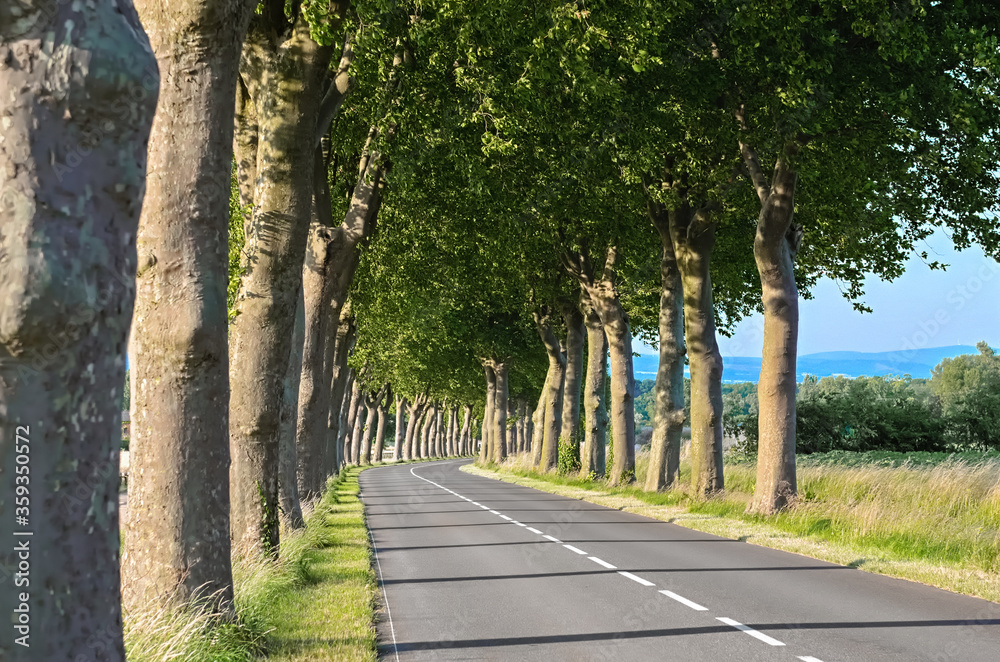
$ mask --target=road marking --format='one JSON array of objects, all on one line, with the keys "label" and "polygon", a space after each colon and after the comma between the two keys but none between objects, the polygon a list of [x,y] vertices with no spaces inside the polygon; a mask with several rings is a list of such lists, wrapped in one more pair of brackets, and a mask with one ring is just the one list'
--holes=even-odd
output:
[{"label": "road marking", "polygon": [[617,567],[597,557],[589,556],[588,559],[608,569],[617,570]]},{"label": "road marking", "polygon": [[399,662],[398,650],[390,608],[387,594],[385,589],[384,578],[381,567],[377,547],[374,540],[373,534],[369,531],[369,536],[372,546],[374,556],[377,564],[379,579],[381,585],[383,598],[384,600],[392,638],[394,651],[396,662]]},{"label": "road marking", "polygon": [[509,517],[505,515],[500,514],[500,517],[508,521],[512,521],[512,518]]},{"label": "road marking", "polygon": [[496,515],[500,515],[500,513],[499,512],[492,509],[489,509],[489,512]]},{"label": "road marking", "polygon": [[564,544],[563,546],[571,551],[572,551],[580,555],[587,555],[587,552],[568,544]]},{"label": "road marking", "polygon": [[536,534],[542,535],[542,532],[532,527],[527,527],[527,530]]},{"label": "road marking", "polygon": [[560,544],[561,544],[561,541],[556,538],[551,536],[552,535],[543,534],[543,537],[555,543]]},{"label": "road marking", "polygon": [[485,510],[491,510],[487,507],[489,506],[481,505],[479,507]]},{"label": "road marking", "polygon": [[527,525],[515,520],[511,520],[513,524],[515,524],[522,527],[526,527]]},{"label": "road marking", "polygon": [[482,505],[477,502],[473,501],[470,501],[471,504],[476,506],[480,506]]},{"label": "road marking", "polygon": [[823,661],[811,656],[798,656],[797,660],[798,659],[804,662],[823,662]]},{"label": "road marking", "polygon": [[708,611],[708,608],[705,607],[669,590],[661,590],[660,593],[697,611]]},{"label": "road marking", "polygon": [[620,571],[617,573],[642,585],[651,587],[656,585],[643,578],[637,576],[633,574],[626,571]]},{"label": "road marking", "polygon": [[717,617],[717,620],[733,627],[759,640],[772,646],[784,646],[784,643],[732,619],[724,617]]}]

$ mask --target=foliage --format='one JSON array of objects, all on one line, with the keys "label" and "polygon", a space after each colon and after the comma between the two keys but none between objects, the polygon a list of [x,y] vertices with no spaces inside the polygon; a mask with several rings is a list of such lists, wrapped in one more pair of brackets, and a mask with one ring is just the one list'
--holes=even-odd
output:
[{"label": "foliage", "polygon": [[557,470],[559,474],[564,475],[575,474],[579,472],[581,467],[580,458],[580,442],[578,437],[568,438],[565,435],[560,437],[558,445],[558,457]]},{"label": "foliage", "polygon": [[[1000,360],[985,343],[979,343],[980,354],[947,358],[935,368],[931,380],[888,377],[861,377],[854,379],[843,377],[806,378],[798,388],[796,451],[806,454],[835,451],[944,452],[971,450],[1000,449]],[[755,456],[757,439],[756,385],[724,385],[724,428],[727,436],[738,439],[736,453],[749,457]]]},{"label": "foliage", "polygon": [[1000,357],[983,341],[977,345],[980,355],[964,355],[951,359],[946,358],[932,373],[931,387],[934,393],[940,400],[946,423],[948,440],[955,446],[984,449],[989,448],[1000,448]]},{"label": "foliage", "polygon": [[250,216],[252,204],[241,205],[240,202],[235,162],[234,164],[231,179],[231,185],[229,207],[228,267],[227,300],[228,317],[231,322],[236,313],[235,306],[242,274],[241,259],[246,237],[245,232],[245,222]]}]

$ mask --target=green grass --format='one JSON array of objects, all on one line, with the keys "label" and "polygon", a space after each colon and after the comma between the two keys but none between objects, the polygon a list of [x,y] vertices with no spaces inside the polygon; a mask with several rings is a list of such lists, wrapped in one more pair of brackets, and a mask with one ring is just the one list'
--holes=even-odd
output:
[{"label": "green grass", "polygon": [[269,659],[287,662],[312,660],[347,661],[376,660],[375,603],[377,587],[371,564],[371,552],[362,505],[358,496],[358,467],[343,471],[338,482],[332,482],[309,520],[308,528],[318,532],[304,556],[304,578],[295,590],[284,592],[264,605],[274,629],[268,636]]},{"label": "green grass", "polygon": [[[798,458],[799,499],[792,507],[773,517],[745,513],[755,484],[755,463],[745,460],[727,461],[725,468],[726,492],[710,499],[692,499],[684,489],[690,469],[682,468],[682,488],[660,493],[645,493],[637,485],[611,488],[601,481],[532,472],[521,458],[513,458],[501,467],[486,467],[497,476],[546,490],[683,524],[693,528],[915,580],[994,600],[1000,600],[1000,453],[960,454],[829,453]],[[641,452],[637,458],[637,476],[642,477],[649,459]]]}]

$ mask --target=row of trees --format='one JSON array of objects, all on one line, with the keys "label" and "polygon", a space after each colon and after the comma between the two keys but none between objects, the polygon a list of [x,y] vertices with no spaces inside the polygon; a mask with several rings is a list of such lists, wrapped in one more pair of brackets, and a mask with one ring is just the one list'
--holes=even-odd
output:
[{"label": "row of trees", "polygon": [[[650,490],[676,485],[684,413],[683,364],[691,366],[692,493],[722,490],[722,364],[715,335],[755,307],[764,310],[765,338],[759,392],[759,459],[754,511],[773,513],[795,495],[795,370],[798,298],[820,276],[837,277],[857,300],[865,273],[896,277],[914,242],[946,223],[961,246],[976,240],[997,254],[998,136],[996,10],[986,5],[912,0],[884,3],[789,0],[780,7],[722,0],[707,3],[565,2],[190,0],[94,7],[51,1],[0,7],[0,62],[39,60],[57,42],[65,67],[0,67],[4,114],[2,254],[18,265],[3,282],[3,468],[15,466],[14,430],[24,426],[46,451],[32,456],[32,495],[39,553],[31,616],[39,630],[66,633],[43,644],[41,655],[65,660],[97,643],[121,660],[115,439],[128,325],[132,416],[130,514],[124,533],[122,597],[127,608],[212,596],[221,609],[232,605],[232,557],[277,554],[282,510],[295,522],[296,502],[320,493],[326,477],[379,444],[379,405],[393,395],[397,448],[405,458],[444,438],[438,453],[473,452],[474,419],[482,420],[483,458],[530,451],[542,469],[576,464],[617,484],[634,479],[634,334],[659,343]],[[0,493],[5,514],[14,502],[14,481],[6,480]]]}]

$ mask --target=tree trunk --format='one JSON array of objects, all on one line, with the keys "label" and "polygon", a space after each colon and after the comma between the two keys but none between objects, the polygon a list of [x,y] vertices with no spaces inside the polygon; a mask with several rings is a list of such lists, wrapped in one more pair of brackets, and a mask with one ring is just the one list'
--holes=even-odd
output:
[{"label": "tree trunk", "polygon": [[349,301],[341,310],[333,351],[330,379],[330,405],[327,421],[326,440],[327,448],[326,455],[328,459],[325,474],[332,475],[338,473],[343,460],[341,448],[338,442],[349,399],[346,397],[350,371],[348,361],[355,339],[356,331]]},{"label": "tree trunk", "polygon": [[634,481],[634,381],[632,347],[632,337],[628,318],[617,295],[615,265],[618,256],[616,247],[608,247],[603,278],[584,283],[594,308],[600,317],[608,340],[610,357],[612,446],[614,459],[608,483],[613,486]]},{"label": "tree trunk", "polygon": [[343,469],[348,460],[345,443],[346,431],[348,428],[348,419],[350,415],[353,400],[352,396],[356,380],[354,370],[349,368],[348,369],[347,383],[345,385],[344,396],[338,424],[337,437],[333,442],[336,446],[337,450],[338,472]]},{"label": "tree trunk", "polygon": [[228,373],[228,324],[226,303],[228,263],[228,225],[233,135],[233,116],[240,50],[251,10],[247,2],[216,3],[209,0],[182,0],[167,6],[141,0],[135,5],[146,29],[164,81],[149,142],[146,194],[139,226],[138,249],[140,268],[137,283],[131,365],[137,388],[132,395],[130,486],[132,515],[124,526],[123,599],[126,610],[136,610],[153,602],[183,603],[209,595],[219,608],[232,609],[233,591],[229,539],[217,532],[229,530]]},{"label": "tree trunk", "polygon": [[532,466],[537,469],[541,465],[542,449],[542,444],[544,433],[544,428],[547,411],[547,402],[549,391],[549,385],[552,378],[551,370],[548,369],[545,381],[540,392],[539,400],[532,417],[532,431],[530,449],[532,456]]},{"label": "tree trunk", "polygon": [[549,314],[535,312],[535,319],[539,334],[547,352],[549,364],[546,380],[545,411],[540,458],[538,470],[544,472],[556,468],[558,463],[558,445],[561,432],[561,424],[563,393],[566,371],[566,360],[559,341],[554,332]]},{"label": "tree trunk", "polygon": [[372,441],[377,423],[377,411],[378,403],[374,395],[370,394],[365,396],[366,416],[366,421],[363,432],[361,447],[360,464],[367,465],[371,464],[372,458]]},{"label": "tree trunk", "polygon": [[427,409],[425,414],[423,428],[421,432],[420,458],[425,459],[430,458],[431,449],[430,448],[430,434],[432,430],[435,417],[435,405],[430,405]]},{"label": "tree trunk", "polygon": [[645,490],[660,491],[674,485],[679,478],[680,448],[685,415],[684,410],[684,294],[671,232],[671,213],[651,200],[648,204],[649,215],[661,238],[662,252],[660,268],[661,282],[659,316],[659,359],[655,390],[654,421],[649,466],[645,479]]},{"label": "tree trunk", "polygon": [[281,511],[286,515],[292,528],[301,528],[305,526],[301,505],[297,476],[296,420],[298,407],[299,381],[301,373],[302,353],[304,330],[304,305],[300,296],[293,329],[292,348],[283,389],[283,397],[279,427],[279,494]]},{"label": "tree trunk", "polygon": [[344,425],[341,432],[342,438],[340,445],[343,449],[344,461],[345,464],[353,463],[354,455],[352,444],[355,429],[357,423],[357,419],[360,414],[361,396],[359,381],[356,374],[353,379],[353,384],[351,390],[351,396]]},{"label": "tree trunk", "polygon": [[[5,574],[0,599],[4,622],[0,640],[0,659],[65,660],[99,649],[103,660],[123,662],[119,544],[118,473],[122,389],[126,373],[126,345],[136,292],[136,238],[144,191],[157,190],[156,206],[169,208],[169,189],[154,188],[165,140],[160,138],[150,162],[150,186],[147,190],[147,148],[160,79],[150,45],[128,0],[101,3],[5,2],[0,7],[0,254],[3,262],[0,292],[0,493],[2,556],[13,574],[19,561],[30,565],[30,582]],[[209,360],[226,349],[211,313],[205,326],[216,331],[203,339],[174,335]],[[210,545],[207,560],[195,571],[224,590],[229,583],[216,545]],[[202,205],[188,207],[198,222],[173,229],[178,234],[212,234],[220,227],[202,225],[216,200],[207,195]],[[193,381],[209,397],[225,399],[225,384],[209,366]],[[226,284],[177,278],[179,300],[201,287],[211,299]],[[185,434],[217,444],[221,423],[214,420],[182,429]],[[167,582],[184,590],[196,588],[167,571],[150,581],[150,595],[169,590]],[[190,503],[164,505],[165,515],[191,525]],[[213,447],[197,457],[196,472],[213,472]],[[216,256],[184,254],[185,266],[198,263],[210,270]],[[177,354],[162,358],[149,358],[171,366],[167,376],[178,380]],[[225,513],[224,496],[202,511],[206,518]],[[157,283],[180,255],[162,254]],[[165,541],[151,554],[166,559],[172,545]],[[206,134],[220,124],[203,115]],[[213,95],[206,95],[200,111],[208,113]],[[141,444],[150,447],[148,423]],[[212,176],[208,164],[196,176]],[[211,146],[202,154],[219,160]],[[194,318],[180,321],[197,328]],[[173,108],[175,96],[163,97]]]},{"label": "tree trunk", "polygon": [[322,489],[323,450],[330,406],[330,378],[324,364],[331,334],[328,328],[331,319],[329,313],[330,285],[327,278],[331,255],[332,229],[314,221],[311,226],[302,274],[302,299],[304,303],[304,338],[301,353],[299,388],[297,400],[296,425],[297,472],[298,492],[303,500],[312,500],[319,496]]},{"label": "tree trunk", "polygon": [[351,434],[351,462],[356,466],[360,466],[362,455],[362,441],[364,436],[364,432],[368,425],[367,408],[364,394],[359,399],[358,410],[355,418],[354,427]]},{"label": "tree trunk", "polygon": [[715,241],[715,226],[704,211],[694,213],[685,206],[671,213],[671,234],[678,264],[683,282],[684,322],[691,379],[691,454],[693,495],[704,496],[722,490],[724,486],[722,458],[722,359],[716,339],[713,296],[710,269],[711,254]]},{"label": "tree trunk", "polygon": [[472,409],[471,405],[465,405],[464,410],[464,418],[462,428],[459,455],[463,456],[467,456],[471,455],[471,427]]},{"label": "tree trunk", "polygon": [[484,371],[486,382],[486,404],[484,410],[482,433],[482,445],[480,451],[480,462],[492,461],[495,455],[493,434],[494,430],[496,389],[496,376],[492,363],[483,360]]},{"label": "tree trunk", "polygon": [[794,259],[801,236],[793,222],[794,198],[797,175],[783,157],[778,160],[770,188],[756,186],[762,202],[754,245],[754,254],[761,280],[764,315],[764,341],[761,373],[758,388],[759,410],[759,444],[755,493],[747,510],[764,514],[776,513],[796,497],[795,435],[796,429],[796,372],[798,317],[798,296],[794,273]]},{"label": "tree trunk", "polygon": [[[318,222],[313,227],[303,273],[303,288],[306,292],[307,314],[306,348],[298,417],[298,444],[305,450],[299,466],[299,482],[307,487],[311,496],[317,496],[325,486],[324,466],[331,402],[333,397],[336,347],[328,329],[330,319],[339,322],[358,263],[357,245],[371,234],[380,201],[381,175],[380,156],[366,147],[360,165],[359,178],[343,223],[334,228],[327,175],[328,163],[319,147],[314,160],[316,166],[314,192]],[[341,69],[347,70],[346,54],[341,63]]]},{"label": "tree trunk", "polygon": [[493,360],[492,367],[495,378],[494,415],[492,436],[494,440],[493,445],[493,459],[497,464],[504,462],[508,453],[508,435],[507,424],[509,401],[509,364]]},{"label": "tree trunk", "polygon": [[585,334],[583,315],[578,305],[565,305],[561,313],[567,330],[567,339],[565,347],[566,367],[561,418],[561,443],[567,444],[576,464],[579,464],[580,444],[580,433],[579,429],[581,390],[583,374],[583,357]]},{"label": "tree trunk", "polygon": [[394,433],[394,458],[397,462],[402,459],[407,459],[403,455],[405,444],[406,432],[409,425],[404,426],[406,420],[405,413],[407,406],[407,401],[405,397],[396,394],[395,399],[396,413]]},{"label": "tree trunk", "polygon": [[411,460],[415,458],[415,439],[420,439],[417,435],[420,420],[423,414],[424,396],[416,396],[414,401],[409,407],[409,417],[407,425],[403,459],[406,460]]},{"label": "tree trunk", "polygon": [[584,443],[581,455],[581,474],[586,477],[592,474],[602,479],[606,473],[605,460],[608,418],[606,404],[606,383],[608,346],[603,324],[584,291],[584,318],[588,336],[587,345],[588,349],[587,366],[584,391],[585,427]]},{"label": "tree trunk", "polygon": [[272,557],[278,553],[278,428],[282,386],[288,362],[295,303],[300,287],[312,205],[315,135],[321,98],[321,85],[329,64],[331,49],[319,46],[310,36],[310,27],[302,15],[296,19],[286,39],[274,40],[267,11],[255,17],[244,48],[241,72],[254,106],[259,130],[256,186],[252,219],[242,262],[243,274],[236,303],[237,315],[230,328],[230,414],[231,484],[232,498],[231,521],[234,550],[242,555],[255,551]]},{"label": "tree trunk", "polygon": [[380,401],[376,409],[377,417],[377,425],[373,455],[373,461],[380,464],[383,460],[383,453],[385,442],[385,431],[387,416],[386,408],[384,402],[386,401]]}]

